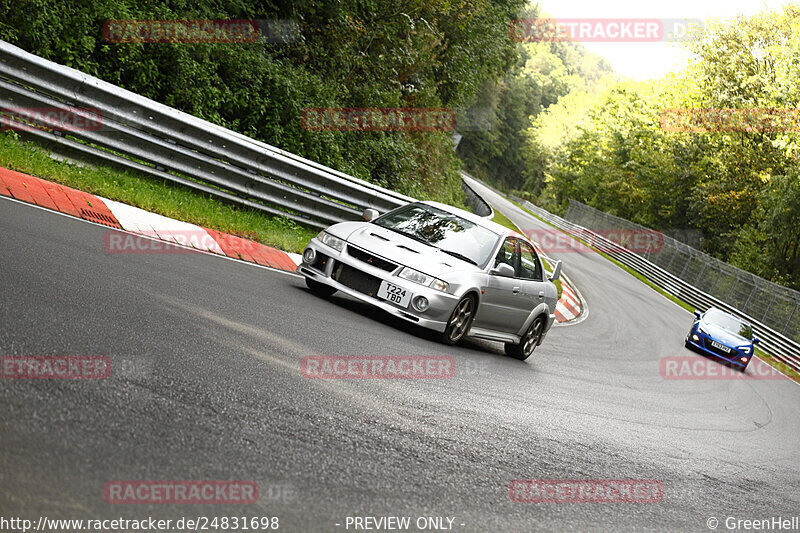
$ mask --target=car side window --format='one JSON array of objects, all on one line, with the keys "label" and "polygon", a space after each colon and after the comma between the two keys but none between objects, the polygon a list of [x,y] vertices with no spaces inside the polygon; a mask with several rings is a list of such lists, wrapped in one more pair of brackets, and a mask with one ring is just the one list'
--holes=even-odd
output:
[{"label": "car side window", "polygon": [[520,268],[518,277],[525,279],[529,279],[537,281],[542,281],[542,272],[541,263],[535,250],[526,242],[519,240],[520,250]]},{"label": "car side window", "polygon": [[517,249],[515,243],[515,239],[506,238],[496,257],[495,266],[501,263],[505,263],[512,267],[517,273]]}]

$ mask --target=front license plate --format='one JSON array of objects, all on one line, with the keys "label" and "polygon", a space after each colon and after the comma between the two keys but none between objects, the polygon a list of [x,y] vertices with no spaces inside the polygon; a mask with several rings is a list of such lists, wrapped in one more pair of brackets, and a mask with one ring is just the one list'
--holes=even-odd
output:
[{"label": "front license plate", "polygon": [[407,308],[409,304],[412,295],[408,290],[385,281],[382,281],[377,294],[378,297],[394,303],[402,307]]},{"label": "front license plate", "polygon": [[711,343],[713,347],[723,351],[726,353],[730,353],[732,349],[728,347],[714,341],[711,342]]}]

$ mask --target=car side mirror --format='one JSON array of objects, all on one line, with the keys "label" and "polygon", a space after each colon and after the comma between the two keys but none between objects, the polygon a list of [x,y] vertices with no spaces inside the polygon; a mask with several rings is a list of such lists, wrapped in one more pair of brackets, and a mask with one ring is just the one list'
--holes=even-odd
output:
[{"label": "car side mirror", "polygon": [[555,265],[552,274],[547,278],[552,282],[553,282],[557,281],[560,277],[561,272],[562,268],[562,261],[559,260],[555,262]]},{"label": "car side mirror", "polygon": [[754,345],[755,345],[761,342],[759,338],[754,336],[752,341]]},{"label": "car side mirror", "polygon": [[492,275],[506,277],[515,277],[515,269],[506,263],[500,263],[488,272]]},{"label": "car side mirror", "polygon": [[373,220],[379,216],[379,214],[377,210],[370,208],[368,208],[363,210],[362,217],[363,219],[368,222]]},{"label": "car side mirror", "polygon": [[696,310],[695,309],[693,313],[696,318],[699,319],[701,318],[701,312]]}]

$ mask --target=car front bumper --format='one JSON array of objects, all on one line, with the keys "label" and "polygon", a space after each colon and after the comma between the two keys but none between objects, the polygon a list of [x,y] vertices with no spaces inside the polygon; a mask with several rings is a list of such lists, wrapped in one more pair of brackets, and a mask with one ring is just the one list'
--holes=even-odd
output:
[{"label": "car front bumper", "polygon": [[[700,332],[693,328],[689,333],[686,339],[687,343],[697,350],[721,360],[739,367],[746,368],[752,355],[752,350],[749,354],[735,348],[731,348],[730,354],[725,355],[719,352],[713,350],[706,347],[706,341],[711,342],[712,338],[705,334]],[[695,335],[698,340],[693,339]]]},{"label": "car front bumper", "polygon": [[[347,245],[341,253],[313,238],[306,248],[314,249],[316,257],[314,262],[310,264],[304,261],[297,267],[296,272],[308,278],[336,289],[357,299],[368,303],[404,320],[438,332],[444,332],[448,320],[459,299],[457,295],[447,293],[405,280],[395,275],[404,265],[399,266],[390,272],[362,261],[348,254]],[[377,287],[374,279],[388,282],[407,290],[411,295],[411,301],[418,296],[425,296],[429,302],[429,307],[424,311],[418,311],[410,302],[407,308],[377,297]],[[363,285],[369,285],[375,290],[367,290],[359,283],[346,284],[334,279],[335,273],[343,265],[360,273],[368,281]],[[324,263],[320,261],[320,257],[326,258]]]}]

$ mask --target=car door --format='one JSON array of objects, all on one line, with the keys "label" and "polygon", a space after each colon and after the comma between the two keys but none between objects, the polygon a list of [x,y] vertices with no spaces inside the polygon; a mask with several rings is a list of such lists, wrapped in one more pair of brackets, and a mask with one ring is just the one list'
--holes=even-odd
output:
[{"label": "car door", "polygon": [[518,239],[520,254],[520,269],[519,274],[520,280],[520,298],[517,299],[517,303],[521,306],[527,317],[534,308],[541,303],[546,301],[546,284],[543,271],[542,264],[535,250],[528,242]]},{"label": "car door", "polygon": [[508,237],[496,256],[492,268],[501,263],[509,264],[515,270],[515,277],[511,278],[495,275],[488,276],[487,285],[481,301],[481,307],[476,317],[476,326],[500,332],[517,334],[530,312],[525,312],[525,305],[520,303],[521,281],[518,277],[520,270],[518,239]]}]

